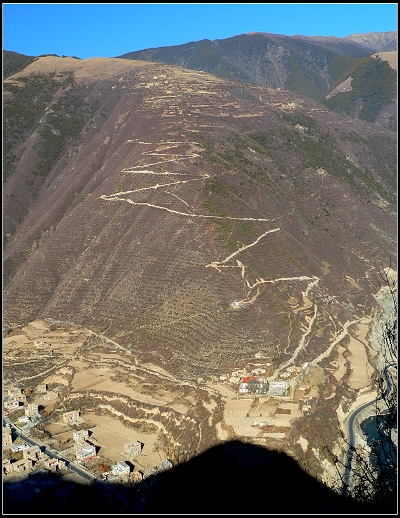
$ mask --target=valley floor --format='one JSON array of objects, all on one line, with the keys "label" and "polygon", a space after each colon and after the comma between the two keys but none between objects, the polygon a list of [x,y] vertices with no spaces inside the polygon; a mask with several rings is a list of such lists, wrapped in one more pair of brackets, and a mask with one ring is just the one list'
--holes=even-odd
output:
[{"label": "valley floor", "polygon": [[[176,457],[179,449],[186,449],[189,456],[201,451],[207,443],[213,444],[238,438],[278,449],[280,442],[285,440],[294,421],[304,415],[311,415],[318,398],[318,379],[301,379],[301,368],[280,371],[280,375],[291,381],[291,390],[288,396],[238,395],[238,385],[209,376],[202,382],[179,380],[160,367],[150,364],[140,364],[134,354],[107,338],[80,327],[41,321],[34,321],[4,338],[3,350],[5,394],[9,387],[24,387],[24,393],[30,393],[29,403],[37,405],[45,419],[42,428],[48,432],[47,440],[51,446],[73,461],[75,457],[73,431],[80,428],[90,429],[90,440],[97,445],[98,457],[85,464],[98,476],[100,463],[112,465],[129,459],[124,445],[134,441],[142,442],[142,453],[131,459],[136,471],[149,472],[167,458]],[[347,348],[337,345],[337,360],[330,363],[330,368],[339,383],[346,372],[350,371],[349,384],[361,397],[355,402],[373,399],[370,385],[372,368],[368,361],[368,324],[362,323],[353,327]],[[62,414],[72,410],[80,412],[81,425],[66,423]],[[306,453],[310,438],[300,437],[297,441]],[[16,421],[24,413],[21,407],[8,414]],[[339,406],[338,419],[343,423],[346,414]]]}]

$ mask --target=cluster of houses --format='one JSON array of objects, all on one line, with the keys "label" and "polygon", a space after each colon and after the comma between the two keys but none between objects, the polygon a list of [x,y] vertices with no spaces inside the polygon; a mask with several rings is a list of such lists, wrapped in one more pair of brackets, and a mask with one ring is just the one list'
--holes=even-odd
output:
[{"label": "cluster of houses", "polygon": [[[242,382],[243,378],[247,377],[267,375],[267,369],[261,368],[256,368],[258,369],[253,369],[250,374],[247,370],[238,370],[231,373],[231,375],[227,374],[219,376],[221,381],[227,381],[232,384],[238,384]],[[271,367],[271,364],[267,363],[267,367]]]},{"label": "cluster of houses", "polygon": [[22,452],[22,457],[18,459],[9,459],[3,456],[3,475],[27,473],[31,472],[35,465],[41,462],[45,470],[52,471],[52,472],[66,469],[65,461],[49,457],[48,455],[41,451],[40,447],[36,445],[32,446],[25,443],[13,443],[12,439],[11,428],[7,426],[3,426],[3,454],[5,448],[9,447],[13,453]]},{"label": "cluster of houses", "polygon": [[[284,379],[282,380],[268,381],[265,375],[267,374],[267,369],[262,368],[252,369],[250,373],[244,370],[239,370],[232,372],[231,376],[227,375],[221,375],[219,380],[228,382],[238,386],[238,395],[262,394],[270,396],[283,396],[287,395],[290,387],[290,383]],[[291,371],[282,376],[282,378],[288,378],[297,368],[293,367]],[[268,362],[267,367],[272,366]]]},{"label": "cluster of houses", "polygon": [[153,469],[146,469],[142,471],[135,470],[131,471],[130,465],[126,462],[122,461],[118,461],[114,466],[113,464],[111,471],[106,472],[102,473],[102,478],[108,482],[113,483],[128,482],[135,483],[145,479],[152,475],[165,471],[173,467],[172,463],[167,459],[163,461]]},{"label": "cluster of houses", "polygon": [[6,392],[3,396],[3,412],[6,416],[10,411],[17,409],[22,406],[26,403],[26,395],[22,393],[22,388],[10,387],[6,391]]},{"label": "cluster of houses", "polygon": [[[11,427],[7,425],[3,427],[3,449],[9,447],[12,453],[22,452],[22,458],[17,460],[3,459],[3,475],[27,473],[31,472],[35,465],[40,461],[46,470],[51,471],[66,469],[65,461],[53,458],[42,452],[39,446],[32,446],[20,441],[13,443],[12,436]],[[84,463],[97,457],[97,447],[92,442],[89,437],[89,430],[85,429],[73,431],[74,446],[72,448],[78,463]],[[113,466],[112,471],[103,474],[103,478],[111,482],[127,482],[128,480],[137,481],[144,479],[143,473],[134,471],[131,475],[131,467],[125,461],[119,461]],[[125,450],[128,456],[133,458],[141,454],[143,446],[142,442],[135,441],[125,445]],[[63,416],[65,422],[72,424],[79,424],[83,421],[80,417],[79,411],[65,412]]]},{"label": "cluster of houses", "polygon": [[[305,368],[309,365],[304,363],[303,367],[288,367],[279,380],[266,379],[271,375],[271,364],[267,363],[265,368],[258,368],[250,371],[244,370],[238,370],[226,375],[221,375],[219,380],[230,382],[238,387],[238,396],[260,395],[273,396],[288,396],[291,384],[289,379],[299,371]],[[13,444],[10,427],[3,426],[3,447],[10,447],[12,453],[22,452],[22,458],[9,460],[3,459],[3,474],[29,472],[39,461],[48,470],[52,471],[65,469],[65,463],[60,460],[51,458],[41,451],[39,446],[30,446],[26,444]],[[35,425],[41,421],[38,404],[28,403],[27,398],[21,388],[9,386],[3,392],[3,411],[5,415],[16,409],[23,408],[25,414],[18,417],[17,425],[23,428]],[[166,460],[152,470],[135,471],[131,462],[119,461],[112,467],[111,471],[102,473],[102,478],[110,482],[137,482],[153,474],[172,468],[170,460]],[[99,446],[93,437],[89,439],[89,430],[73,430],[74,445],[72,449],[78,463],[84,463],[98,456]],[[71,427],[85,423],[77,409],[63,413],[63,422]],[[136,440],[125,445],[125,453],[128,460],[135,458],[141,454],[144,444]],[[47,384],[39,384],[35,389],[42,399],[47,399],[49,394]],[[307,397],[301,400],[302,411],[306,414],[311,412],[312,406]],[[50,345],[43,341],[35,341],[35,347],[46,347]],[[305,390],[306,386],[298,389]]]},{"label": "cluster of houses", "polygon": [[[12,454],[3,459],[3,475],[30,473],[38,471],[56,471],[66,469],[65,461],[50,457],[41,450],[39,446],[31,446],[18,439],[13,443],[11,425],[3,425],[3,450],[8,447]],[[37,424],[41,419],[39,408],[37,404],[27,402],[27,398],[22,389],[9,385],[4,389],[3,404],[3,411],[5,415],[16,409],[24,409],[24,415],[19,415],[16,425],[21,428],[25,428]],[[103,478],[109,482],[137,482],[152,474],[173,467],[169,461],[165,461],[158,466],[154,470],[132,471],[132,464],[124,461],[118,461],[110,471],[102,474]],[[100,447],[95,439],[90,436],[90,431],[86,429],[73,430],[72,436],[74,443],[71,451],[75,456],[77,463],[84,463],[98,457],[98,451]],[[62,418],[64,423],[70,426],[78,426],[84,423],[79,410],[72,410],[63,413]],[[141,454],[144,444],[138,441],[132,441],[124,445],[126,455],[128,459],[133,459]],[[40,383],[35,390],[43,396],[48,392],[48,386]],[[18,456],[12,455],[21,452]]]},{"label": "cluster of houses", "polygon": [[[219,377],[221,381],[225,381],[237,386],[237,392],[239,396],[244,396],[252,394],[263,394],[269,396],[287,396],[290,392],[290,388],[294,378],[300,373],[304,373],[307,368],[310,368],[307,362],[302,366],[289,366],[284,372],[280,373],[280,380],[268,380],[268,376],[272,375],[271,367],[271,363],[265,363],[266,368],[257,368],[250,371],[246,370],[238,370],[228,374],[224,374]],[[303,390],[307,387],[298,387]]]},{"label": "cluster of houses", "polygon": [[271,396],[287,396],[290,386],[289,382],[284,380],[270,381],[266,379],[255,376],[247,376],[242,379],[239,385],[239,390],[238,388],[239,395],[248,394],[263,394]]},{"label": "cluster of houses", "polygon": [[26,395],[22,393],[22,388],[11,387],[7,389],[6,393],[3,397],[3,411],[4,415],[8,415],[12,411],[21,408],[24,410],[24,415],[19,416],[18,423],[21,427],[29,427],[38,424],[41,420],[41,416],[39,412],[39,405],[32,403],[27,403]]}]

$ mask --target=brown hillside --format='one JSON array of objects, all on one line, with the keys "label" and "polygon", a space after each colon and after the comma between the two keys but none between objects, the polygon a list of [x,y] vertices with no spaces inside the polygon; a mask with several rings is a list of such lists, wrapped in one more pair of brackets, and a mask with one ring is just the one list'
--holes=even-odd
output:
[{"label": "brown hillside", "polygon": [[[35,318],[71,321],[106,334],[131,349],[141,357],[185,377],[232,367],[237,360],[252,361],[259,350],[283,363],[295,356],[297,363],[308,362],[326,350],[344,323],[373,314],[379,266],[396,257],[396,206],[393,187],[397,173],[393,170],[394,134],[362,121],[355,121],[288,92],[224,81],[208,74],[170,66],[120,59],[88,59],[43,57],[6,81],[20,82],[32,74],[53,74],[54,80],[72,73],[75,83],[56,89],[33,133],[16,146],[19,153],[15,169],[4,185],[4,320],[9,323],[25,323]],[[57,102],[72,95],[95,107],[78,141],[66,141],[61,153],[43,174],[35,174],[39,144],[46,138],[40,129],[49,124]]]}]

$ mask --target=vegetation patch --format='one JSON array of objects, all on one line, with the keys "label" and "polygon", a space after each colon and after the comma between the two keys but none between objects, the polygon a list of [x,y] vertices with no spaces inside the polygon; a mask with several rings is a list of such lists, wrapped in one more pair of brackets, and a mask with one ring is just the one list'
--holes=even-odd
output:
[{"label": "vegetation patch", "polygon": [[366,57],[359,62],[344,77],[335,83],[330,90],[331,91],[348,77],[352,76],[351,87],[351,91],[345,92],[341,92],[327,99],[320,100],[324,105],[333,110],[354,117],[357,100],[361,101],[362,107],[358,117],[369,122],[374,122],[382,107],[393,102],[396,97],[396,87],[397,75],[396,71],[392,69],[388,63],[377,58]]},{"label": "vegetation patch", "polygon": [[326,89],[326,85],[320,75],[309,68],[301,65],[301,64],[292,58],[291,58],[289,62],[291,72],[288,76],[286,83],[286,88],[292,91],[313,99],[318,100]]},{"label": "vegetation patch", "polygon": [[292,131],[288,131],[284,133],[286,141],[296,147],[303,159],[304,167],[315,169],[322,168],[331,175],[340,179],[348,183],[358,190],[365,190],[365,186],[378,194],[391,203],[394,203],[393,196],[386,191],[384,189],[380,183],[376,182],[373,178],[333,149],[322,140],[316,140],[310,137],[305,136],[302,138],[296,133]]},{"label": "vegetation patch", "polygon": [[305,114],[301,113],[295,113],[291,114],[287,113],[282,113],[282,120],[286,123],[290,124],[294,126],[298,125],[301,126],[310,132],[314,131],[318,129],[318,125],[316,121],[311,117]]},{"label": "vegetation patch", "polygon": [[51,112],[46,116],[46,121],[40,130],[41,141],[36,147],[37,154],[40,159],[36,167],[35,174],[41,176],[45,175],[51,168],[65,148],[67,143],[76,143],[81,135],[85,125],[98,106],[98,102],[87,103],[82,97],[81,92],[75,90],[68,93],[57,102],[51,106]]},{"label": "vegetation patch", "polygon": [[14,171],[18,157],[16,151],[16,147],[26,139],[37,127],[42,116],[47,106],[50,102],[56,90],[66,82],[70,81],[70,76],[66,77],[61,83],[54,78],[54,74],[45,75],[41,74],[31,74],[30,76],[18,78],[16,82],[4,82],[3,87],[5,92],[9,92],[12,96],[6,98],[3,109],[3,177],[5,181]]},{"label": "vegetation patch", "polygon": [[37,59],[37,58],[33,56],[29,56],[18,53],[11,51],[7,51],[3,50],[3,80],[18,72],[22,70]]}]

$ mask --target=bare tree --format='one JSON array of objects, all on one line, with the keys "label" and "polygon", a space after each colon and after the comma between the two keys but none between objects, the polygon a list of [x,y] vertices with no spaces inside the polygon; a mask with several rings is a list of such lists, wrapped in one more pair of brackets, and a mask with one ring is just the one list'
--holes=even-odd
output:
[{"label": "bare tree", "polygon": [[[175,443],[171,440],[166,440],[162,449],[167,459],[171,461],[174,466],[184,463],[196,456],[199,452],[196,444],[195,445],[196,441],[193,437],[188,444],[183,445]],[[159,444],[159,449],[161,449]]]}]

